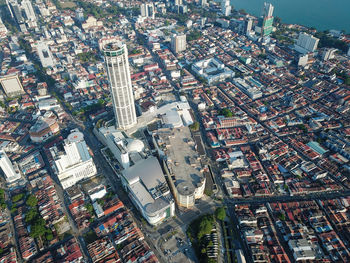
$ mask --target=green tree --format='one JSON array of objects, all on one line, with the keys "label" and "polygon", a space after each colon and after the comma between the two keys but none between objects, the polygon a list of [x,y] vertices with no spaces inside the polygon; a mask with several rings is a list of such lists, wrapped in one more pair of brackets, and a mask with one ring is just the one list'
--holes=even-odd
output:
[{"label": "green tree", "polygon": [[216,218],[221,221],[223,221],[226,217],[226,212],[224,207],[220,207],[216,209],[215,214]]},{"label": "green tree", "polygon": [[322,31],[324,32],[318,32],[314,35],[321,40],[319,40],[319,45],[318,45],[320,48],[325,47],[337,48],[338,49],[344,51],[342,52],[347,52],[348,48],[348,44],[344,41],[337,39],[333,37],[328,34],[330,32],[326,31]]},{"label": "green tree", "polygon": [[5,191],[2,189],[0,189],[0,206],[3,210],[4,209],[7,207],[5,200]]},{"label": "green tree", "polygon": [[230,117],[234,116],[233,115],[233,114],[229,109],[225,108],[226,109],[221,109],[219,112],[220,115],[222,115],[227,118]]},{"label": "green tree", "polygon": [[200,126],[199,123],[200,122],[194,122],[193,124],[189,125],[189,128],[193,131],[198,131]]},{"label": "green tree", "polygon": [[26,204],[31,207],[35,207],[37,205],[38,201],[36,197],[32,194],[30,195],[29,195],[26,201]]},{"label": "green tree", "polygon": [[51,231],[52,230],[48,231],[50,233],[47,233],[45,237],[46,237],[46,240],[51,241],[53,239],[53,235]]},{"label": "green tree", "polygon": [[92,205],[92,204],[89,203],[85,205],[85,207],[88,211],[90,215],[94,215],[94,209]]},{"label": "green tree", "polygon": [[344,80],[345,85],[346,85],[350,86],[350,77],[346,77],[345,82]]},{"label": "green tree", "polygon": [[31,223],[35,221],[38,217],[39,216],[38,211],[34,208],[30,209],[25,215],[25,219],[26,223]]},{"label": "green tree", "polygon": [[285,221],[286,219],[286,217],[284,213],[280,213],[279,212],[278,217],[281,221]]},{"label": "green tree", "polygon": [[186,39],[189,41],[196,40],[200,38],[201,36],[201,32],[197,30],[195,30],[193,31],[186,36]]},{"label": "green tree", "polygon": [[30,236],[34,238],[38,238],[44,236],[47,231],[45,225],[45,220],[42,218],[38,218],[34,224],[32,225],[31,226]]},{"label": "green tree", "polygon": [[303,131],[305,133],[307,133],[307,129],[304,124],[299,124],[297,127]]},{"label": "green tree", "polygon": [[84,236],[84,238],[85,242],[89,244],[93,242],[97,239],[97,236],[95,232],[91,230],[92,231],[87,232]]},{"label": "green tree", "polygon": [[205,189],[204,192],[205,195],[209,196],[213,195],[213,191],[210,189]]},{"label": "green tree", "polygon": [[24,196],[24,195],[25,194],[21,193],[19,194],[18,194],[12,197],[12,202],[15,203],[22,199]]},{"label": "green tree", "polygon": [[138,49],[136,48],[132,50],[128,53],[131,54],[137,54],[142,52]]},{"label": "green tree", "polygon": [[199,225],[199,230],[197,235],[198,239],[200,239],[205,235],[210,233],[213,227],[213,216],[209,215],[211,216],[207,215],[209,216],[205,216],[201,221]]},{"label": "green tree", "polygon": [[92,51],[88,51],[90,52],[86,52],[77,54],[77,57],[83,62],[94,62],[98,61],[98,56]]}]

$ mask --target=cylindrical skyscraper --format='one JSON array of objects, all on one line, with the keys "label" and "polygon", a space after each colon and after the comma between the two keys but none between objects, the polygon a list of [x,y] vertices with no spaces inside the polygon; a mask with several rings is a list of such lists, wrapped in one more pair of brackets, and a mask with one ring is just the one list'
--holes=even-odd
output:
[{"label": "cylindrical skyscraper", "polygon": [[109,81],[115,115],[117,124],[116,123],[116,127],[122,129],[128,129],[135,125],[137,121],[134,102],[134,98],[132,90],[132,86],[129,67],[127,46],[120,42],[116,42],[105,45],[103,49]]}]

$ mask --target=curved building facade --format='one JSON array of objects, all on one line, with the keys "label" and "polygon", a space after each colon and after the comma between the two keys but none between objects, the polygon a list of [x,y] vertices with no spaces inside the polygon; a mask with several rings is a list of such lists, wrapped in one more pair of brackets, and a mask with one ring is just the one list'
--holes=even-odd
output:
[{"label": "curved building facade", "polygon": [[116,42],[105,45],[103,49],[110,86],[113,104],[114,111],[116,119],[116,127],[124,130],[130,128],[136,124],[137,122],[135,107],[134,102],[134,98],[132,90],[132,86],[129,67],[127,47],[126,45],[119,42]]},{"label": "curved building facade", "polygon": [[188,181],[184,181],[178,184],[174,184],[173,192],[175,193],[175,198],[179,206],[185,207],[188,208],[193,207],[195,204],[195,200],[198,199],[203,198],[206,180],[203,176],[196,185],[192,182]]},{"label": "curved building facade", "polygon": [[136,164],[123,171],[121,180],[132,201],[150,225],[157,225],[161,223],[165,220],[175,215],[175,204],[161,167],[156,157],[153,156],[146,159],[139,160]]}]

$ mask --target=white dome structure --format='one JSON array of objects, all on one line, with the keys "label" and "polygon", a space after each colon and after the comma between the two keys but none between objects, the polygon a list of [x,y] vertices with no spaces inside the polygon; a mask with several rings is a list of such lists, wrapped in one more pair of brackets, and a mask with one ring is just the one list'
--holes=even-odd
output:
[{"label": "white dome structure", "polygon": [[144,149],[144,144],[141,140],[135,139],[136,140],[129,141],[127,147],[128,154],[129,153],[135,153],[142,152]]}]

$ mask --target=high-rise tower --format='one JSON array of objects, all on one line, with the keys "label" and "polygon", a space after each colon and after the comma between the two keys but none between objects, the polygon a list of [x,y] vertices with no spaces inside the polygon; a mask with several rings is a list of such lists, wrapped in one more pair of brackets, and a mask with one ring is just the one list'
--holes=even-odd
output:
[{"label": "high-rise tower", "polygon": [[274,6],[270,3],[265,2],[264,4],[263,11],[263,16],[266,17],[271,17],[273,16]]},{"label": "high-rise tower", "polygon": [[266,37],[268,36],[272,33],[273,29],[273,22],[274,18],[273,16],[274,6],[270,3],[265,2],[263,8],[262,15],[261,19],[260,17],[259,25],[261,28],[261,35],[262,37]]},{"label": "high-rise tower", "polygon": [[24,9],[26,16],[29,21],[36,21],[36,17],[32,4],[30,0],[24,0],[22,3],[22,8]]},{"label": "high-rise tower", "polygon": [[24,22],[24,19],[21,12],[21,8],[17,2],[16,0],[11,0],[13,1],[7,1],[7,3],[10,13],[13,18],[15,18],[16,22],[19,24]]},{"label": "high-rise tower", "polygon": [[10,0],[6,0],[6,3],[9,11],[12,18],[15,18],[12,10],[11,5],[9,1]]},{"label": "high-rise tower", "polygon": [[11,183],[21,178],[19,172],[16,172],[13,165],[10,160],[6,154],[3,150],[0,150],[0,167],[2,170],[6,178],[5,178],[7,182]]},{"label": "high-rise tower", "polygon": [[127,46],[120,42],[116,42],[105,45],[103,49],[110,86],[113,104],[116,120],[116,127],[122,129],[128,129],[135,125],[137,121],[134,102],[134,98],[132,90],[132,86],[129,67]]},{"label": "high-rise tower", "polygon": [[246,21],[245,33],[247,36],[251,34],[253,24],[253,20],[251,18],[247,18],[249,19]]},{"label": "high-rise tower", "polygon": [[176,54],[186,50],[186,34],[178,35],[174,34],[171,38],[171,47],[172,49]]},{"label": "high-rise tower", "polygon": [[320,40],[312,35],[302,32],[301,32],[295,45],[295,50],[301,53],[315,52],[315,51],[317,48],[319,41]]},{"label": "high-rise tower", "polygon": [[145,3],[141,4],[141,16],[144,17],[150,17],[154,19],[155,15],[155,11],[154,4],[152,3]]},{"label": "high-rise tower", "polygon": [[199,1],[201,6],[204,7],[207,5],[207,0],[201,0]]},{"label": "high-rise tower", "polygon": [[86,179],[96,175],[97,171],[95,164],[91,155],[88,147],[84,139],[84,134],[77,129],[73,129],[68,136],[68,138],[64,140],[64,152],[58,152],[56,146],[50,148],[50,152],[53,157],[55,161],[55,171],[60,182],[63,188],[65,189],[74,185],[78,182]]},{"label": "high-rise tower", "polygon": [[232,8],[229,0],[222,0],[221,3],[221,13],[226,16],[229,16],[230,15],[232,10],[231,10]]}]

